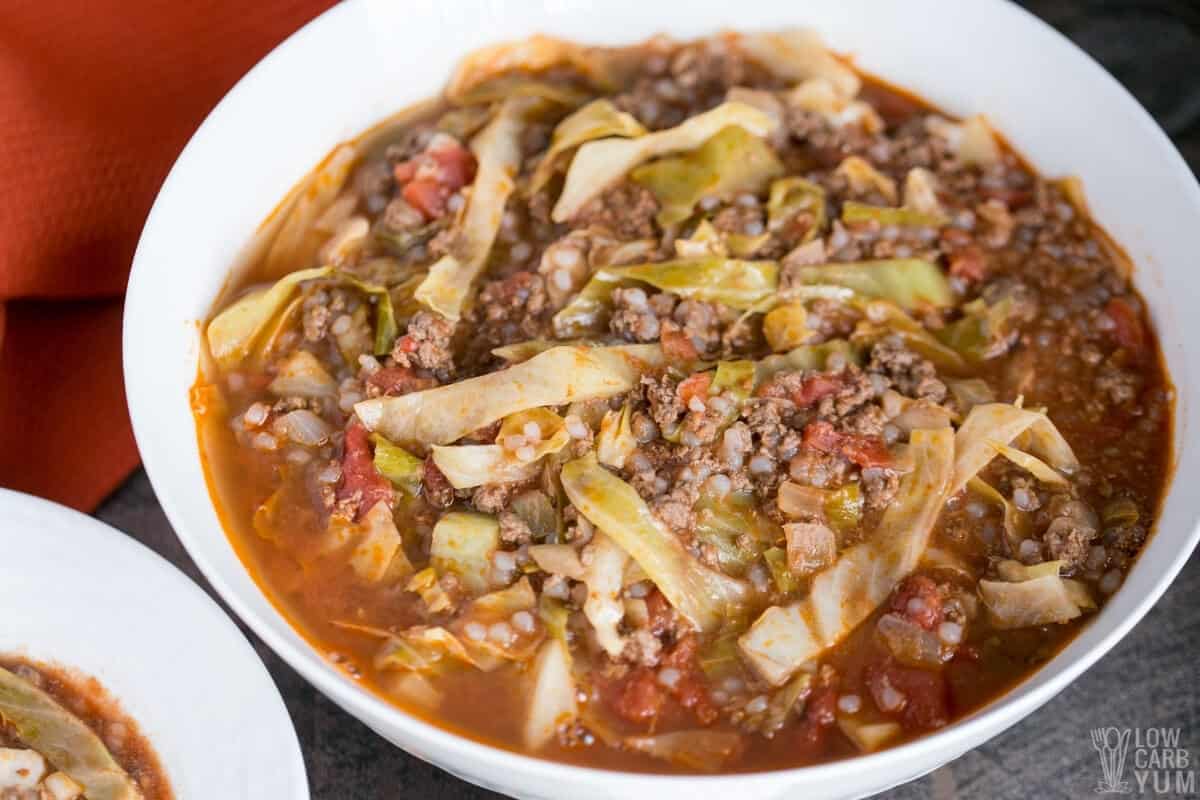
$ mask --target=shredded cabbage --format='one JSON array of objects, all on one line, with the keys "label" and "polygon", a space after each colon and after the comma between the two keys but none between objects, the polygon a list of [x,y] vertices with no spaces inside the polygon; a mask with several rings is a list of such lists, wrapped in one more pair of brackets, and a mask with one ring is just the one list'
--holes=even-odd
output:
[{"label": "shredded cabbage", "polygon": [[529,193],[538,192],[551,178],[565,153],[589,141],[612,137],[634,138],[646,134],[646,129],[630,114],[620,111],[608,99],[598,99],[582,107],[561,121],[555,129],[549,146],[530,180]]},{"label": "shredded cabbage", "polygon": [[763,678],[774,686],[782,685],[801,665],[838,643],[878,607],[920,561],[954,473],[954,437],[950,429],[913,431],[909,447],[914,469],[904,477],[895,500],[886,510],[876,530],[867,539],[844,550],[833,566],[815,575],[807,598],[788,606],[774,606],[766,610],[739,641],[741,652]]},{"label": "shredded cabbage", "polygon": [[499,445],[476,445],[436,446],[431,447],[431,456],[435,464],[455,489],[465,489],[492,483],[505,483],[524,480],[534,477],[540,469],[537,459],[530,461],[520,461]]},{"label": "shredded cabbage", "polygon": [[818,114],[833,126],[839,128],[854,124],[860,125],[866,132],[872,134],[882,132],[885,124],[870,104],[840,93],[831,81],[825,78],[813,78],[803,82],[790,91],[787,98],[789,106]]},{"label": "shredded cabbage", "polygon": [[993,626],[1000,629],[1018,628],[1066,622],[1079,616],[1081,611],[1073,593],[1064,580],[1056,575],[1045,575],[1041,577],[1015,582],[1000,582],[984,580],[979,581],[979,593]]},{"label": "shredded cabbage", "polygon": [[596,449],[597,457],[601,464],[620,469],[636,448],[638,443],[631,426],[632,406],[627,402],[620,411],[610,410],[604,414],[596,440]]},{"label": "shredded cabbage", "polygon": [[317,252],[324,243],[329,234],[314,224],[337,200],[352,170],[359,161],[358,147],[350,144],[341,144],[293,191],[295,198],[280,225],[262,262],[262,269],[266,275],[278,275],[314,263]]},{"label": "shredded cabbage", "polygon": [[626,644],[618,629],[625,612],[619,597],[623,583],[623,573],[629,555],[616,543],[602,532],[596,532],[582,558],[585,565],[583,579],[587,586],[587,596],[582,610],[595,631],[597,643],[614,660],[618,659]]},{"label": "shredded cabbage", "polygon": [[768,231],[779,231],[799,213],[805,213],[811,216],[812,224],[801,239],[802,243],[811,241],[821,234],[826,224],[827,218],[825,190],[820,185],[799,177],[786,177],[774,181],[771,186],[767,205],[768,209]]},{"label": "shredded cabbage", "polygon": [[459,235],[450,252],[437,261],[416,291],[416,299],[426,307],[453,321],[459,319],[475,280],[483,270],[500,226],[506,203],[514,188],[515,177],[521,165],[521,139],[530,105],[528,98],[514,98],[505,102],[493,120],[470,144],[478,162],[477,174],[462,216]]},{"label": "shredded cabbage", "polygon": [[780,31],[739,35],[734,41],[735,45],[776,75],[788,81],[797,82],[818,78],[828,81],[841,96],[849,98],[858,94],[861,82],[856,73],[828,50],[818,33],[811,29],[803,28],[793,28]]},{"label": "shredded cabbage", "polygon": [[594,525],[610,537],[638,563],[674,608],[701,630],[710,630],[718,626],[746,601],[747,588],[744,584],[702,565],[685,550],[679,540],[664,528],[634,488],[602,467],[592,454],[565,464],[561,474],[562,487],[575,508]]},{"label": "shredded cabbage", "polygon": [[650,162],[632,170],[631,178],[654,194],[660,205],[657,221],[663,227],[684,221],[690,217],[696,204],[704,197],[726,199],[744,192],[757,193],[763,190],[770,180],[780,175],[785,168],[768,144],[742,127],[731,124],[694,150]]},{"label": "shredded cabbage", "polygon": [[998,454],[1002,455],[1013,463],[1034,475],[1038,480],[1047,485],[1064,487],[1069,485],[1069,481],[1062,475],[1038,458],[1015,448],[994,440],[988,440],[989,445],[995,449]]},{"label": "shredded cabbage", "polygon": [[1069,445],[1054,425],[1044,414],[1003,403],[988,403],[973,407],[955,435],[955,469],[950,494],[958,492],[990,462],[997,452],[992,442],[1008,443],[1025,434],[1028,440],[1026,450],[1040,457],[1056,470],[1067,475],[1074,474],[1078,468],[1078,462]]},{"label": "shredded cabbage", "polygon": [[372,507],[358,524],[358,539],[349,557],[350,566],[359,577],[368,582],[379,582],[386,576],[405,578],[414,572],[402,548],[402,540],[395,524],[390,505],[382,499]]},{"label": "shredded cabbage", "polygon": [[226,370],[236,367],[250,353],[261,334],[278,312],[283,309],[300,283],[325,277],[331,274],[332,267],[320,267],[296,271],[285,275],[268,288],[257,290],[243,296],[226,308],[209,323],[206,334],[210,352],[220,368]]},{"label": "shredded cabbage", "polygon": [[634,388],[643,371],[662,365],[662,351],[656,344],[608,347],[555,347],[512,367],[445,386],[395,397],[374,398],[357,403],[354,411],[369,430],[380,432],[390,440],[418,451],[434,444],[447,444],[509,415],[532,408],[561,405],[590,399],[611,397]]},{"label": "shredded cabbage", "polygon": [[0,719],[12,728],[22,743],[43,756],[56,768],[83,786],[88,800],[141,800],[142,794],[137,784],[115,760],[99,737],[82,721],[60,705],[49,695],[5,669],[0,667]]},{"label": "shredded cabbage", "polygon": [[941,117],[933,116],[926,119],[926,125],[930,132],[945,139],[960,164],[985,166],[995,163],[1000,159],[1001,151],[997,139],[990,126],[982,115],[974,115],[957,124]]},{"label": "shredded cabbage", "polygon": [[571,670],[571,657],[566,645],[561,639],[552,636],[543,643],[533,666],[533,684],[528,694],[529,704],[523,732],[525,746],[531,750],[541,749],[554,737],[558,729],[577,715],[576,688]]},{"label": "shredded cabbage", "polygon": [[579,148],[569,168],[563,190],[552,212],[554,222],[564,222],[574,217],[585,204],[640,164],[662,155],[696,148],[725,128],[736,125],[759,137],[767,136],[777,125],[768,115],[743,103],[727,102],[709,111],[691,117],[677,127],[630,139],[612,138],[588,142]]},{"label": "shredded cabbage", "polygon": [[866,297],[890,300],[906,310],[914,310],[924,306],[946,307],[954,304],[954,296],[945,277],[937,266],[925,260],[914,258],[906,258],[842,263],[831,263],[798,267],[794,272],[793,285],[787,292],[792,293],[796,285],[829,285],[843,287]]},{"label": "shredded cabbage", "polygon": [[598,332],[607,324],[613,289],[637,282],[647,283],[661,290],[707,302],[719,302],[737,309],[752,309],[774,296],[778,288],[779,265],[773,261],[746,261],[715,256],[602,268],[595,273],[581,292],[563,309],[556,314],[553,321],[556,333],[559,337]]}]

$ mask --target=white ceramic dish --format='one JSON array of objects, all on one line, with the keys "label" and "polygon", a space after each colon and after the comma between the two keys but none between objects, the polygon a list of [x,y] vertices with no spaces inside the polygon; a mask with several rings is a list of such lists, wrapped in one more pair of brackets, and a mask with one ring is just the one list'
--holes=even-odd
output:
[{"label": "white ceramic dish", "polygon": [[[394,743],[475,783],[523,797],[628,798],[782,797],[848,797],[868,794],[921,775],[990,738],[1038,708],[1104,654],[1144,615],[1177,573],[1197,541],[1200,494],[1181,490],[1200,478],[1200,450],[1179,447],[1200,423],[1194,372],[1200,350],[1200,316],[1184,313],[1186,300],[1200,295],[1200,274],[1193,269],[1195,232],[1200,226],[1200,190],[1177,151],[1136,101],[1087,56],[1031,15],[998,0],[946,3],[939,0],[811,0],[803,2],[693,0],[684,6],[635,0],[559,0],[545,3],[439,2],[428,0],[399,4],[381,1],[343,3],[293,36],[248,74],[211,114],[176,163],[150,215],[135,259],[126,306],[125,349],[127,391],[138,441],[158,496],[192,556],[235,611],[284,658],[330,698]],[[1043,173],[1082,175],[1095,214],[1138,263],[1137,283],[1149,302],[1179,394],[1176,432],[1177,476],[1156,533],[1119,593],[1072,644],[1028,681],[982,711],[924,739],[870,756],[816,767],[728,777],[665,777],[581,769],[495,750],[427,725],[363,691],[324,661],[295,633],[255,586],[224,536],[205,487],[186,393],[196,374],[197,322],[206,315],[240,250],[278,200],[334,145],[441,87],[459,56],[481,45],[541,32],[597,43],[630,43],[664,30],[681,39],[726,28],[766,29],[797,25],[813,26],[838,50],[852,54],[860,65],[956,113],[984,112]]]},{"label": "white ceramic dish", "polygon": [[176,569],[137,542],[88,516],[28,495],[0,489],[0,610],[0,652],[72,668],[97,679],[133,718],[156,751],[178,800],[197,798],[307,800],[309,795],[304,763],[290,717],[271,678],[247,640],[214,601]]}]

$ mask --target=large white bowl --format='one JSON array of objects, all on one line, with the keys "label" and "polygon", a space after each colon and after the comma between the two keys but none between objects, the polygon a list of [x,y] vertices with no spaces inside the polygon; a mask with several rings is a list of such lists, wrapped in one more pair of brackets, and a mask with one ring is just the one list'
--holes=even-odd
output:
[{"label": "large white bowl", "polygon": [[241,632],[215,602],[181,572],[137,542],[91,517],[30,495],[0,489],[0,653],[58,665],[97,679],[134,721],[155,750],[177,800],[309,800],[304,761],[288,712],[262,661]]},{"label": "large white bowl", "polygon": [[[1138,103],[1092,60],[1047,26],[1013,5],[991,0],[950,3],[939,0],[692,1],[683,4],[622,0],[549,0],[524,3],[483,0],[388,2],[343,3],[297,33],[254,68],[216,108],[185,149],[161,190],[137,250],[125,310],[125,363],[128,399],[143,458],[159,498],[190,554],[231,607],[281,656],[340,706],[404,749],[479,785],[526,797],[621,798],[652,795],[659,798],[774,797],[846,797],[867,794],[919,776],[989,739],[1044,704],[1113,646],[1149,609],[1177,573],[1197,541],[1200,493],[1182,490],[1200,477],[1200,449],[1179,446],[1200,423],[1193,371],[1200,348],[1200,315],[1181,313],[1200,292],[1200,273],[1194,268],[1196,235],[1200,228],[1200,190],[1177,151]],[[1176,431],[1177,477],[1154,536],[1119,593],[1071,645],[1022,685],[982,711],[924,739],[880,753],[816,767],[725,777],[670,777],[581,769],[489,748],[426,724],[365,692],[324,661],[283,619],[248,576],[221,528],[205,487],[186,393],[196,374],[197,330],[240,250],[278,200],[334,145],[441,87],[459,56],[480,45],[542,32],[598,43],[629,43],[661,31],[687,38],[726,28],[765,29],[798,25],[815,26],[835,48],[852,54],[860,65],[956,113],[984,111],[1039,170],[1082,175],[1095,213],[1138,263],[1137,283],[1149,302],[1179,394]]]}]

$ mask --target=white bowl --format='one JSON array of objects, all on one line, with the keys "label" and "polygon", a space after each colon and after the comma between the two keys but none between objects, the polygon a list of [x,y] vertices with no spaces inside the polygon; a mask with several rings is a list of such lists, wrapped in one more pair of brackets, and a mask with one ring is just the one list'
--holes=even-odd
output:
[{"label": "white bowl", "polygon": [[81,513],[25,494],[0,489],[0,653],[56,664],[96,678],[118,701],[156,751],[176,798],[309,800],[303,757],[287,711],[265,667],[240,631],[211,598],[175,568],[132,539]]},{"label": "white bowl", "polygon": [[[1200,424],[1192,371],[1200,349],[1200,315],[1181,313],[1200,292],[1200,273],[1194,269],[1195,233],[1200,227],[1200,190],[1183,160],[1143,108],[1100,67],[1060,35],[1018,7],[994,0],[953,3],[936,0],[840,0],[649,3],[642,0],[561,0],[521,3],[421,0],[401,4],[381,1],[342,3],[286,41],[246,76],[210,115],[175,164],[150,215],[135,258],[126,305],[125,356],[128,401],[145,465],[166,512],[199,567],[236,612],[278,653],[331,699],[402,748],[479,785],[526,797],[612,798],[651,795],[661,798],[772,797],[846,797],[871,793],[921,775],[999,733],[1046,702],[1113,646],[1151,607],[1179,570],[1197,541],[1200,493],[1180,490],[1200,477],[1200,449],[1179,446]],[[1044,173],[1082,175],[1095,214],[1139,264],[1136,279],[1152,310],[1179,395],[1175,436],[1178,474],[1155,533],[1122,589],[1067,648],[1026,682],[987,708],[929,737],[880,753],[816,767],[725,777],[667,777],[577,768],[493,749],[433,727],[366,693],[323,660],[283,619],[249,577],[221,529],[205,486],[186,392],[196,376],[198,327],[244,244],[278,201],[330,149],[404,106],[438,91],[461,55],[481,45],[543,32],[596,43],[630,43],[662,31],[684,39],[725,28],[766,29],[797,25],[816,27],[834,48],[852,54],[859,65],[956,113],[984,112]]]}]

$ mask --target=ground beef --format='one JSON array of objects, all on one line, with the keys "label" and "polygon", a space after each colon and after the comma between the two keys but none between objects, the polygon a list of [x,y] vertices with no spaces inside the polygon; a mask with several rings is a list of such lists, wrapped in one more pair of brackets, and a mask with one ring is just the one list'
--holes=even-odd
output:
[{"label": "ground beef", "polygon": [[937,376],[936,369],[932,363],[908,349],[898,337],[889,336],[883,339],[872,348],[868,372],[883,375],[901,393],[912,398],[929,400],[935,403],[943,403],[947,394],[947,387]]},{"label": "ground beef", "polygon": [[861,482],[864,494],[864,501],[867,508],[874,510],[882,510],[891,504],[899,490],[900,478],[897,473],[889,469],[877,467],[862,469]]},{"label": "ground beef", "polygon": [[425,369],[435,374],[442,380],[449,380],[454,371],[452,340],[455,329],[455,324],[434,312],[420,311],[410,321],[406,335],[399,338],[393,348],[392,357],[399,366]]},{"label": "ground beef", "polygon": [[430,457],[425,460],[422,475],[422,491],[425,501],[431,506],[438,509],[447,509],[454,503],[455,497],[454,489],[449,482]]},{"label": "ground beef", "polygon": [[768,448],[778,448],[789,429],[783,419],[792,413],[794,406],[790,401],[774,398],[754,398],[747,403],[743,411],[743,416],[750,431],[761,446]]},{"label": "ground beef", "polygon": [[641,386],[644,399],[648,406],[651,417],[660,430],[671,428],[677,423],[686,410],[678,394],[677,389],[678,383],[668,376],[642,375]]},{"label": "ground beef", "polygon": [[694,529],[696,518],[693,507],[698,495],[698,487],[689,483],[677,483],[666,495],[654,499],[651,503],[651,508],[660,521],[678,535],[688,537]]},{"label": "ground beef", "polygon": [[604,229],[621,239],[649,239],[657,237],[654,219],[658,211],[658,204],[653,194],[647,189],[630,181],[625,181],[605,191],[585,204],[571,221],[573,227],[581,228],[593,226]]},{"label": "ground beef", "polygon": [[475,337],[491,346],[501,345],[536,338],[545,333],[551,309],[543,277],[536,272],[520,271],[500,280],[494,280],[484,285],[473,313],[479,325]]},{"label": "ground beef", "polygon": [[1096,513],[1083,501],[1064,494],[1056,494],[1047,502],[1046,513],[1051,519],[1042,536],[1046,552],[1050,560],[1066,561],[1065,570],[1074,571],[1086,560],[1091,544],[1099,535]]},{"label": "ground beef", "polygon": [[505,483],[486,484],[475,489],[472,495],[471,502],[477,510],[489,514],[498,514],[506,509],[513,497],[527,487],[528,483],[523,481]]},{"label": "ground beef", "polygon": [[514,513],[508,511],[504,511],[499,514],[498,520],[499,524],[499,533],[501,541],[507,544],[514,545],[528,544],[533,540],[533,533],[526,522]]}]

